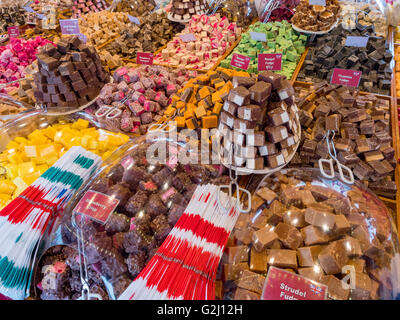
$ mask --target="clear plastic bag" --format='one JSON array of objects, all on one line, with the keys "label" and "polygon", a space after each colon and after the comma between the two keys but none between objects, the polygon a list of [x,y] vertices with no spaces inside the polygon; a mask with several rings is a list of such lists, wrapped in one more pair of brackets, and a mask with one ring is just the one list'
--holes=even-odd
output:
[{"label": "clear plastic bag", "polygon": [[[323,179],[318,169],[288,169],[276,174],[252,181],[250,188],[255,190],[252,200],[252,214],[240,216],[231,236],[220,267],[222,280],[217,296],[226,299],[259,299],[264,296],[270,296],[273,292],[265,287],[267,276],[273,266],[287,272],[299,275],[317,287],[326,286],[327,299],[353,300],[364,299],[395,299],[400,291],[400,261],[398,235],[388,210],[376,195],[357,182],[353,185],[347,185],[336,179]],[[301,299],[296,293],[277,289],[279,294],[283,293],[286,299]]]},{"label": "clear plastic bag", "polygon": [[[151,163],[146,160],[146,154],[154,144],[146,142],[146,137],[139,137],[119,150],[105,162],[101,170],[86,186],[82,187],[67,209],[50,245],[65,244],[76,249],[81,238],[77,238],[77,230],[74,226],[74,210],[78,210],[76,206],[82,198],[89,192],[96,192],[108,195],[119,200],[118,205],[104,224],[88,219],[82,227],[83,247],[87,264],[88,280],[93,283],[91,277],[100,277],[105,284],[109,299],[117,299],[151,259],[185,209],[197,185],[206,183],[227,184],[229,180],[228,176],[223,174],[225,170],[222,166],[191,164],[183,165],[177,162],[177,154],[184,152],[195,153],[186,142],[172,142],[169,146],[169,156],[164,164],[158,161]],[[96,275],[90,274],[91,270],[97,270]],[[163,138],[158,138],[157,141],[168,141]],[[78,268],[75,264],[69,268]],[[66,279],[66,287],[70,280]]]}]

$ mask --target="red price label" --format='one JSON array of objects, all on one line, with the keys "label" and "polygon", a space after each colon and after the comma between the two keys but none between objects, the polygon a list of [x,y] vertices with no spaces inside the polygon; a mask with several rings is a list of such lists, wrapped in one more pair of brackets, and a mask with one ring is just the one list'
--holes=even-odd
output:
[{"label": "red price label", "polygon": [[139,64],[149,65],[153,65],[153,63],[154,55],[151,53],[138,52],[137,54],[136,63]]},{"label": "red price label", "polygon": [[7,32],[8,30],[8,34],[10,39],[13,38],[17,38],[19,35],[19,27],[17,26],[10,26],[9,28],[8,26]]},{"label": "red price label", "polygon": [[113,197],[95,191],[89,190],[85,194],[81,199],[77,205],[74,210],[75,212],[86,216],[100,223],[105,224],[108,218],[113,212],[118,205],[120,201]]},{"label": "red price label", "polygon": [[280,71],[282,68],[282,54],[280,53],[273,53],[269,54],[259,54],[258,57],[258,71]]},{"label": "red price label", "polygon": [[268,273],[261,298],[261,300],[326,300],[327,286],[290,272],[274,267],[270,267]]},{"label": "red price label", "polygon": [[231,66],[236,67],[241,69],[246,70],[249,68],[250,60],[251,62],[251,57],[246,56],[234,53],[231,60]]},{"label": "red price label", "polygon": [[334,84],[343,85],[347,86],[358,87],[359,85],[362,73],[361,71],[352,70],[335,68],[332,75],[331,79],[331,83]]}]

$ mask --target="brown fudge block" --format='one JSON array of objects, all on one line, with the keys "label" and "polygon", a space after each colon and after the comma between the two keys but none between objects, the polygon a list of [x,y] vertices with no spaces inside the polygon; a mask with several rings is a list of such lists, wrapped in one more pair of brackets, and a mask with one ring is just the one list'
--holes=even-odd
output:
[{"label": "brown fudge block", "polygon": [[284,213],[283,217],[283,221],[288,224],[289,224],[298,228],[302,228],[306,226],[308,224],[305,220],[305,210],[303,209],[299,209],[295,207],[291,207]]},{"label": "brown fudge block", "polygon": [[350,224],[345,216],[340,214],[336,214],[338,215],[335,215],[335,219],[334,232],[338,234],[341,234],[349,232],[351,228]]},{"label": "brown fudge block", "polygon": [[249,250],[248,246],[235,246],[233,247],[229,247],[228,246],[227,251],[224,255],[225,259],[224,258],[224,262],[228,263],[235,264],[243,262],[247,262],[249,257]]},{"label": "brown fudge block", "polygon": [[343,268],[348,260],[347,254],[340,241],[333,241],[319,253],[318,257],[318,261],[320,265],[326,274],[334,274],[341,273]]},{"label": "brown fudge block", "polygon": [[237,286],[240,288],[251,291],[256,293],[261,294],[264,286],[265,278],[265,277],[256,273],[246,270],[241,274],[241,276],[238,281]]},{"label": "brown fudge block", "polygon": [[321,251],[324,247],[325,246],[318,245],[316,246],[302,247],[297,249],[297,254],[299,266],[306,267],[313,267],[315,266],[318,260],[318,256]]},{"label": "brown fudge block", "polygon": [[328,286],[328,296],[333,299],[338,300],[347,300],[349,297],[349,289],[344,289],[343,286],[342,281],[337,278],[336,277],[331,275],[326,275],[328,276],[322,276],[320,280],[320,282]]},{"label": "brown fudge block", "polygon": [[329,241],[329,236],[318,228],[314,226],[310,225],[309,226],[302,228],[301,231],[304,241],[305,245],[307,246],[317,244],[321,244],[325,243]]},{"label": "brown fudge block", "polygon": [[303,239],[301,234],[297,229],[297,228],[289,224],[283,223],[279,223],[276,227],[274,231],[275,233],[279,238],[279,239],[283,244],[286,247],[294,250],[301,246],[303,242]]},{"label": "brown fudge block", "polygon": [[372,282],[368,274],[364,273],[360,273],[356,272],[355,277],[355,288],[351,290],[350,297],[355,300],[366,300],[370,299],[370,294],[372,290]]},{"label": "brown fudge block", "polygon": [[321,277],[325,275],[321,268],[317,265],[313,267],[300,268],[298,269],[298,273],[308,279],[320,282]]},{"label": "brown fudge block", "polygon": [[267,272],[268,268],[268,257],[265,251],[261,252],[257,252],[254,247],[253,247],[250,252],[250,261],[249,266],[250,270],[256,272],[263,273]]},{"label": "brown fudge block", "polygon": [[267,250],[268,260],[268,264],[274,266],[284,268],[290,268],[297,269],[297,259],[296,252],[295,250],[277,249],[269,249]]},{"label": "brown fudge block", "polygon": [[248,265],[246,261],[245,263],[233,264],[224,264],[224,281],[234,280],[238,280],[243,272],[244,270],[248,269]]},{"label": "brown fudge block", "polygon": [[278,235],[272,230],[271,226],[267,226],[253,233],[253,238],[252,236],[253,244],[255,249],[260,252],[264,250],[269,246],[276,240],[279,239]]}]

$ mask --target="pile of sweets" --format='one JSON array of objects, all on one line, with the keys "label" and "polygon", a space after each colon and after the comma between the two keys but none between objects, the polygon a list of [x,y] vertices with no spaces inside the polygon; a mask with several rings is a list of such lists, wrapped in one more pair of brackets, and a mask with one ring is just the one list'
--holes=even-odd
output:
[{"label": "pile of sweets", "polygon": [[377,194],[389,197],[394,197],[397,189],[394,179],[394,171],[396,167],[395,151],[393,147],[393,141],[390,131],[390,101],[379,98],[373,94],[361,95],[359,91],[351,87],[331,85],[326,82],[313,85],[310,89],[300,87],[295,89],[298,93],[297,104],[300,109],[299,116],[303,130],[303,135],[298,153],[289,165],[312,166],[317,167],[319,158],[328,158],[328,154],[326,141],[322,140],[327,130],[333,130],[335,134],[334,144],[339,162],[351,168],[356,179],[360,180]]},{"label": "pile of sweets", "polygon": [[340,13],[342,21],[341,21],[343,28],[351,30],[355,29],[357,27],[357,23],[363,26],[368,26],[372,25],[374,27],[375,33],[378,36],[386,38],[387,37],[388,27],[387,20],[384,14],[380,11],[378,7],[367,3],[343,2],[345,3],[341,3],[341,13]]},{"label": "pile of sweets", "polygon": [[24,35],[20,35],[26,39],[30,39],[36,36],[40,36],[41,38],[49,40],[55,43],[56,43],[61,39],[61,35],[56,30],[52,29],[44,29],[36,25],[34,28],[27,28],[23,34]]},{"label": "pile of sweets", "polygon": [[[38,279],[36,286],[40,291],[40,300],[76,300],[80,298],[82,294],[82,287],[80,270],[79,257],[76,249],[66,246],[55,246],[48,249],[40,260],[35,279]],[[89,284],[90,294],[99,294],[104,301],[109,299],[108,294],[100,275],[92,265],[88,266]]]},{"label": "pile of sweets", "polygon": [[[221,62],[221,67],[228,68],[235,68],[230,65],[233,53],[241,54],[252,58],[248,70],[249,73],[258,73],[258,54],[271,53],[282,53],[282,70],[276,72],[285,76],[289,79],[291,78],[302,55],[305,50],[307,36],[298,34],[286,20],[279,22],[269,22],[265,24],[258,22],[250,26],[249,31],[243,34],[240,42],[231,55],[230,55]],[[250,32],[264,33],[266,34],[267,42],[252,40]]]},{"label": "pile of sweets", "polygon": [[72,17],[75,18],[79,18],[84,15],[89,13],[90,12],[97,12],[105,10],[108,6],[106,1],[104,0],[73,0],[72,11]]},{"label": "pile of sweets", "polygon": [[21,108],[23,107],[11,103],[7,101],[2,101],[4,100],[0,99],[0,123],[7,120],[9,116],[16,115],[21,112],[25,110],[25,108]]},{"label": "pile of sweets", "polygon": [[[186,149],[175,149],[175,153],[168,152],[167,164],[156,163],[150,165],[146,160],[148,144],[140,142],[129,154],[122,158],[120,163],[113,166],[107,173],[94,182],[89,189],[115,197],[120,201],[116,211],[110,216],[105,225],[94,222],[89,222],[83,227],[84,239],[92,239],[84,246],[88,264],[95,266],[110,285],[116,299],[137,276],[157,251],[186,208],[197,186],[209,183],[224,184],[230,179],[226,176],[221,176],[221,168],[217,166],[193,164],[183,165],[173,160],[177,152],[185,152]],[[70,221],[62,225],[62,234],[64,242],[76,247],[76,240],[75,233]]]},{"label": "pile of sweets", "polygon": [[172,5],[170,9],[170,14],[173,19],[179,21],[189,21],[193,16],[198,15],[202,15],[206,13],[208,8],[207,0],[172,0],[171,3]]},{"label": "pile of sweets", "polygon": [[228,18],[229,21],[236,23],[238,27],[244,28],[250,25],[257,16],[257,11],[255,5],[254,0],[226,0],[221,4],[216,12],[217,13]]},{"label": "pile of sweets", "polygon": [[[6,83],[25,77],[25,68],[33,62],[36,58],[35,54],[37,53],[39,48],[46,45],[54,47],[52,43],[49,41],[40,37],[35,37],[34,39],[28,40],[17,38],[12,38],[8,44],[0,47],[0,85]],[[3,89],[7,92],[19,86],[18,83],[13,83]]]},{"label": "pile of sweets", "polygon": [[152,12],[156,9],[156,3],[152,0],[122,0],[117,3],[117,4],[114,10],[116,12],[124,12],[134,17],[140,17]]},{"label": "pile of sweets", "polygon": [[329,30],[332,26],[338,19],[340,11],[340,6],[338,0],[326,0],[326,6],[313,5],[309,5],[309,0],[301,0],[299,5],[296,7],[296,11],[294,15],[291,20],[291,23],[297,27],[303,30],[312,31],[325,31]]},{"label": "pile of sweets", "polygon": [[147,52],[154,53],[160,48],[167,44],[167,42],[173,38],[177,32],[181,31],[181,25],[167,19],[166,13],[154,13],[140,18],[141,25],[138,25],[133,23],[121,33],[120,37],[103,48],[105,53],[103,55],[107,61],[108,55],[115,55],[117,54],[122,57],[135,60],[137,52]]},{"label": "pile of sweets", "polygon": [[[199,16],[197,15],[192,18],[183,31],[172,39],[164,50],[155,56],[154,63],[175,66],[183,66],[187,68],[202,70],[210,70],[227,51],[240,36],[242,30],[236,26],[236,23],[230,23],[226,17],[221,17],[217,15],[210,16],[204,15]],[[191,33],[196,39],[196,41],[184,42],[181,37]]]},{"label": "pile of sweets", "polygon": [[71,0],[41,0],[41,1],[37,3],[33,3],[31,6],[36,12],[40,12],[47,6],[54,6],[58,9],[56,10],[63,10],[70,9],[73,3],[73,1]]},{"label": "pile of sweets", "polygon": [[65,153],[73,146],[81,146],[86,149],[101,156],[104,159],[108,158],[115,149],[128,142],[129,137],[120,133],[115,133],[89,126],[89,122],[79,118],[76,122],[72,123],[59,122],[42,129],[38,125],[32,124],[33,132],[30,125],[25,135],[21,130],[21,136],[18,136],[8,143],[5,150],[0,155],[0,166],[4,167],[7,171],[7,175],[0,178],[0,208],[2,208],[10,201],[16,197],[30,185],[51,166]]},{"label": "pile of sweets", "polygon": [[[169,69],[159,66],[141,66],[136,68],[129,68],[123,67],[115,71],[113,76],[114,81],[104,86],[94,106],[86,110],[86,112],[94,113],[102,107],[106,106],[119,109],[122,111],[120,115],[112,119],[107,119],[105,115],[100,117],[94,116],[102,125],[105,128],[114,131],[121,131],[129,133],[145,134],[150,124],[159,121],[165,109],[171,101],[171,97],[181,90],[188,80],[197,76],[197,72],[184,69]],[[123,104],[119,101],[128,98]]]},{"label": "pile of sweets", "polygon": [[249,74],[245,72],[238,72],[233,70],[220,68],[215,71],[209,71],[206,75],[201,75],[196,78],[189,81],[186,86],[177,92],[177,94],[172,96],[172,102],[165,111],[162,121],[168,121],[172,116],[176,122],[178,129],[182,129],[186,128],[194,130],[199,128],[208,129],[217,128],[220,114],[225,99],[227,99],[229,91],[233,88],[232,80],[234,76],[242,76],[249,77]]},{"label": "pile of sweets", "polygon": [[233,87],[223,105],[218,130],[223,137],[223,148],[221,152],[224,158],[237,167],[241,167],[252,170],[274,169],[287,164],[297,149],[301,129],[298,123],[298,110],[294,102],[294,90],[291,84],[285,77],[270,71],[260,72],[257,79],[250,77],[233,77],[232,83]]},{"label": "pile of sweets", "polygon": [[21,26],[25,24],[25,9],[22,8],[18,5],[13,5],[11,6],[6,6],[0,7],[0,34],[5,33],[7,33],[9,25],[10,26]]},{"label": "pile of sweets", "polygon": [[47,44],[37,56],[39,68],[39,72],[34,75],[36,89],[34,93],[37,103],[44,104],[49,108],[76,108],[85,105],[97,97],[104,84],[109,82],[109,75],[106,74],[101,64],[100,58],[94,47],[85,45],[77,36],[73,36],[68,39],[59,40],[56,48]]},{"label": "pile of sweets", "polygon": [[[337,181],[332,185],[325,179],[312,178],[316,173],[305,171],[285,174],[280,173],[267,178],[265,183],[252,198],[252,212],[240,216],[228,242],[228,247],[223,257],[223,267],[222,272],[223,288],[216,295],[225,299],[250,300],[259,300],[263,290],[266,276],[271,266],[299,275],[327,286],[327,299],[348,300],[393,299],[391,264],[397,251],[397,236],[391,226],[392,221],[386,208],[372,193],[357,186],[346,186]],[[344,266],[353,267],[355,272],[354,285],[351,289],[344,286],[343,271]],[[296,298],[296,293],[287,293]]]},{"label": "pile of sweets", "polygon": [[399,99],[400,97],[400,46],[396,46],[395,49],[395,62],[396,60],[395,71],[396,91],[396,95]]},{"label": "pile of sweets", "polygon": [[[328,34],[318,37],[308,52],[301,71],[297,80],[309,82],[317,82],[321,80],[330,81],[334,68],[348,69],[362,71],[360,83],[360,89],[363,91],[379,93],[388,95],[390,91],[392,74],[392,69],[390,65],[393,56],[389,48],[389,43],[383,38],[373,36],[373,26],[365,27],[357,24],[357,30],[349,31],[344,29],[340,25]],[[359,47],[345,46],[346,36],[360,36],[365,37],[369,36],[368,42],[366,47]]]},{"label": "pile of sweets", "polygon": [[106,10],[99,12],[92,12],[86,15],[79,19],[79,27],[81,33],[87,36],[87,42],[85,43],[98,47],[103,45],[107,42],[116,38],[126,30],[133,27],[130,23],[127,13],[117,12],[111,12]]},{"label": "pile of sweets", "polygon": [[[282,21],[286,20],[289,21],[292,17],[294,13],[294,9],[299,5],[300,1],[301,0],[283,0],[279,1],[279,7],[271,12],[270,19],[266,22],[271,21]],[[263,7],[261,13],[260,17],[260,21],[264,21],[266,17],[267,13],[267,12],[262,11],[265,9]]]}]

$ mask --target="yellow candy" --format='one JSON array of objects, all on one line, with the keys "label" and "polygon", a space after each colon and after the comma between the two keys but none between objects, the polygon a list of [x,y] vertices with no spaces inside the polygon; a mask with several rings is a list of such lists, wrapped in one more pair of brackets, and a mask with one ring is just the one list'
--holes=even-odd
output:
[{"label": "yellow candy", "polygon": [[23,177],[26,175],[31,174],[35,171],[35,165],[31,162],[25,162],[18,165],[18,176]]},{"label": "yellow candy", "polygon": [[[0,182],[0,194],[3,194],[12,195],[14,191],[16,188],[14,184],[10,181],[6,180]],[[6,200],[8,199],[4,199],[2,200]]]}]

